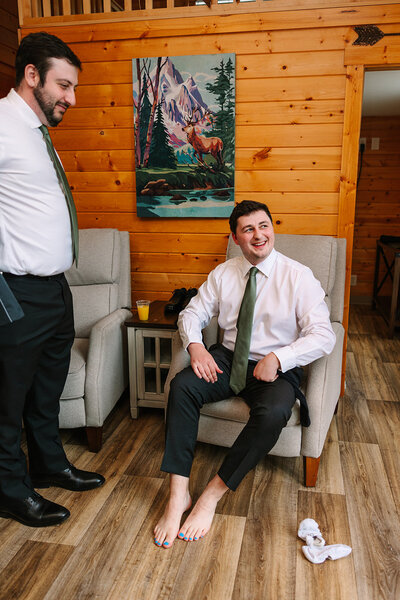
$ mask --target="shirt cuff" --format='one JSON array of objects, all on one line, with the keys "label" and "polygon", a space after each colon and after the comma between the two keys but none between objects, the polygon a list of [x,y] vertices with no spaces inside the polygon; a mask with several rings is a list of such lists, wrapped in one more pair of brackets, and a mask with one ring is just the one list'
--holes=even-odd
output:
[{"label": "shirt cuff", "polygon": [[274,352],[280,362],[282,372],[285,372],[296,367],[297,366],[296,355],[290,346],[286,346],[272,352]]},{"label": "shirt cuff", "polygon": [[181,331],[180,330],[180,334],[183,346],[186,351],[190,343],[199,343],[203,345],[203,340],[201,335],[197,340],[197,336],[195,336],[195,340],[193,336],[190,337],[183,332]]}]

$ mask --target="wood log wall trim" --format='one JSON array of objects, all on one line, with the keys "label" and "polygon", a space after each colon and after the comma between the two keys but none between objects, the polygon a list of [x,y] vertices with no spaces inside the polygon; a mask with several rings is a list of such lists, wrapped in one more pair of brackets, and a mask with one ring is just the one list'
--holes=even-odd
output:
[{"label": "wood log wall trim", "polygon": [[[72,24],[79,25],[79,29],[90,34],[94,25],[99,25],[107,32],[108,23],[120,23],[121,27],[116,39],[128,38],[136,35],[139,29],[145,37],[161,37],[171,35],[171,18],[174,22],[174,36],[199,35],[207,35],[211,33],[217,33],[249,31],[281,30],[284,23],[286,29],[323,28],[341,26],[353,26],[365,24],[390,24],[397,21],[399,9],[398,2],[379,4],[361,0],[347,2],[333,8],[322,6],[313,9],[298,7],[298,0],[293,0],[292,7],[283,8],[283,2],[274,5],[272,10],[270,2],[264,0],[260,13],[260,5],[240,4],[216,5],[210,10],[206,7],[181,7],[171,10],[158,9],[149,11],[140,11],[87,14],[32,18],[23,16],[29,14],[30,0],[19,0],[20,25],[26,27],[42,27],[43,25],[61,27]],[[95,35],[102,35],[101,28]],[[276,10],[278,5],[283,10]],[[97,37],[90,37],[91,41]],[[189,19],[189,23],[183,23]]]}]

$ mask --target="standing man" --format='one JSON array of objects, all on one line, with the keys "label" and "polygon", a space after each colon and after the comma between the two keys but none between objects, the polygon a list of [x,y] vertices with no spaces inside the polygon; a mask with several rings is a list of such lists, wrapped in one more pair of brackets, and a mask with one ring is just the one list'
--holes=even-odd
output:
[{"label": "standing man", "polygon": [[[228,489],[235,490],[243,478],[273,447],[290,417],[299,389],[303,366],[332,351],[335,341],[323,290],[309,268],[281,254],[274,249],[274,233],[271,214],[265,204],[244,200],[234,208],[229,220],[234,242],[241,247],[243,256],[226,261],[213,270],[185,310],[181,312],[178,323],[183,344],[190,354],[191,364],[172,379],[168,405],[166,431],[166,447],[161,469],[170,473],[170,496],[164,513],[154,531],[156,545],[169,548],[177,537],[194,542],[205,535],[210,528],[218,502]],[[200,409],[205,403],[220,401],[232,395],[240,395],[250,407],[250,419],[231,448],[217,474],[208,484],[182,526],[180,522],[184,512],[190,508],[189,478],[196,442]],[[207,350],[202,343],[202,330],[216,314],[220,328],[224,331],[223,341]],[[308,413],[303,396],[302,424],[308,426]]]},{"label": "standing man", "polygon": [[[64,273],[78,257],[78,234],[75,208],[66,178],[48,134],[47,126],[57,126],[70,106],[75,105],[75,91],[81,66],[80,60],[63,41],[52,35],[42,32],[29,35],[22,40],[16,56],[16,86],[0,103],[0,270],[23,310],[24,318],[0,327],[0,516],[13,519],[30,526],[48,526],[63,522],[70,514],[67,509],[43,498],[33,489],[52,486],[78,491],[93,489],[105,483],[101,475],[79,470],[70,464],[64,452],[58,430],[59,401],[67,376],[74,330],[71,294]],[[22,420],[25,427],[29,459],[29,473],[21,445]]]}]

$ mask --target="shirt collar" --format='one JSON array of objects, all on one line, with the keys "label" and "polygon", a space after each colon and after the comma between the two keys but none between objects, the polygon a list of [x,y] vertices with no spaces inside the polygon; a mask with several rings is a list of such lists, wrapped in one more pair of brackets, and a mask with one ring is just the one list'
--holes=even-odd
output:
[{"label": "shirt collar", "polygon": [[14,106],[22,118],[27,124],[27,125],[33,129],[40,127],[42,124],[39,118],[35,113],[25,101],[15,90],[16,89],[11,89],[7,97],[8,102]]},{"label": "shirt collar", "polygon": [[241,271],[244,278],[252,267],[256,266],[258,270],[268,277],[270,276],[273,267],[276,261],[277,257],[277,251],[273,248],[271,252],[267,258],[263,261],[257,265],[252,265],[248,260],[243,257],[242,265],[241,266]]}]

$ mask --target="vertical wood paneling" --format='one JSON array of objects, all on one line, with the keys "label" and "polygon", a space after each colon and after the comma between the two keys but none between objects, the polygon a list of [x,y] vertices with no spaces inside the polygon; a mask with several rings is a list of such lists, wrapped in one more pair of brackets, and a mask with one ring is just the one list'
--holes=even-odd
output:
[{"label": "vertical wood paneling", "polygon": [[[366,137],[366,147],[363,155],[357,193],[352,274],[357,276],[357,284],[351,288],[351,295],[355,301],[371,299],[372,295],[375,258],[376,241],[382,235],[400,236],[400,117],[366,117],[362,119],[360,138]],[[371,150],[372,138],[379,138],[379,150]],[[382,293],[391,294],[391,285],[387,280],[386,289],[382,288]]]},{"label": "vertical wood paneling", "polygon": [[14,70],[16,52],[18,45],[17,29],[18,19],[18,5],[17,0],[0,0],[0,98],[6,95],[15,82],[15,68]]}]

